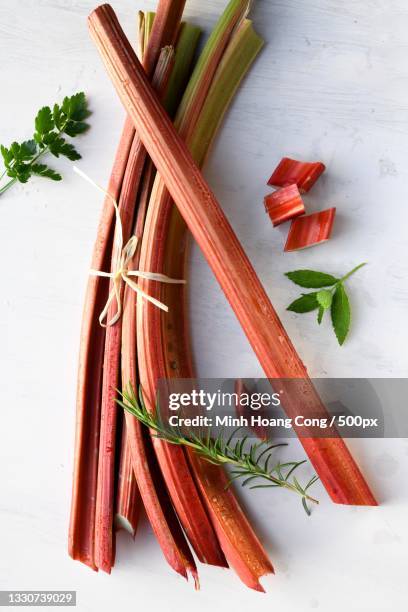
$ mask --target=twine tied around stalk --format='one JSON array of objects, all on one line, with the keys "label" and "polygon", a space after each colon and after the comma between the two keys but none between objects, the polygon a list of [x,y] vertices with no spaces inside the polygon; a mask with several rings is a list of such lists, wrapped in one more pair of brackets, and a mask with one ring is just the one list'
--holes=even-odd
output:
[{"label": "twine tied around stalk", "polygon": [[[174,279],[160,273],[147,272],[138,270],[129,270],[128,266],[135,255],[138,244],[138,238],[134,234],[123,247],[123,228],[118,205],[114,197],[102,187],[95,182],[82,171],[74,165],[73,169],[76,173],[107,196],[112,202],[115,210],[116,224],[115,240],[116,244],[115,249],[114,263],[112,272],[105,272],[91,269],[89,275],[108,278],[112,280],[112,288],[109,294],[108,299],[102,311],[99,316],[99,322],[102,327],[108,327],[113,325],[120,319],[123,310],[121,292],[121,285],[123,281],[126,284],[142,298],[147,300],[160,309],[168,313],[168,307],[157,299],[144,292],[131,277],[137,277],[149,280],[171,284],[185,284],[187,281],[180,279]],[[116,314],[109,320],[105,324],[104,322],[107,317],[110,305],[116,299],[117,310]]]}]

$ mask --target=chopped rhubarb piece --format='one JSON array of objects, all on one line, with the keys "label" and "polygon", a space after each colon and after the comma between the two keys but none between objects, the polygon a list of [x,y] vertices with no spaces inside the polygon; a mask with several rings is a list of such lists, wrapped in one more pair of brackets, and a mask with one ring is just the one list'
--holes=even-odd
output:
[{"label": "chopped rhubarb piece", "polygon": [[325,165],[320,162],[302,162],[284,157],[276,168],[268,182],[269,185],[277,187],[285,187],[292,184],[296,184],[301,193],[308,192],[325,170]]},{"label": "chopped rhubarb piece", "polygon": [[298,188],[296,184],[293,184],[286,187],[284,187],[268,195],[264,199],[266,212],[268,213],[274,227],[275,227],[300,215],[305,214],[305,207]]},{"label": "chopped rhubarb piece", "polygon": [[331,235],[336,211],[335,207],[329,209],[294,219],[291,224],[285,246],[284,251],[293,251],[303,249],[327,241]]}]

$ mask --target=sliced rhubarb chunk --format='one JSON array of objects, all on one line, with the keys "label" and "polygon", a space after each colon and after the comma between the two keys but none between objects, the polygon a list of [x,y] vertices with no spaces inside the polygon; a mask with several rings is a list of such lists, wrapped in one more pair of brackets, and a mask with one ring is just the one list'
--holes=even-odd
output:
[{"label": "sliced rhubarb chunk", "polygon": [[326,241],[330,238],[332,231],[336,211],[335,207],[319,212],[297,218],[292,221],[285,246],[283,251],[293,251],[307,248]]},{"label": "sliced rhubarb chunk", "polygon": [[298,188],[296,184],[294,184],[284,187],[268,195],[264,198],[265,208],[274,226],[275,227],[281,224],[305,213],[305,207]]},{"label": "sliced rhubarb chunk", "polygon": [[285,187],[295,183],[301,193],[308,192],[325,170],[325,165],[320,162],[303,162],[284,157],[276,168],[268,182],[268,185],[279,187]]}]

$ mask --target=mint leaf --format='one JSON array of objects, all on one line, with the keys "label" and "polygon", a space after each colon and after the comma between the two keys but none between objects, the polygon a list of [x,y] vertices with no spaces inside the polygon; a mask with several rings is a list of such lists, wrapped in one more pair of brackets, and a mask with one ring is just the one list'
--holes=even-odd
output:
[{"label": "mint leaf", "polygon": [[291,303],[287,308],[288,311],[299,313],[305,313],[310,312],[318,308],[319,305],[317,299],[317,295],[314,291],[314,293],[304,294],[299,298]]},{"label": "mint leaf", "polygon": [[48,106],[44,106],[46,107],[41,108],[38,113],[35,119],[35,128],[37,133],[42,136],[46,134],[54,129],[54,121],[52,115],[51,110]]},{"label": "mint leaf", "polygon": [[331,315],[333,327],[340,346],[344,343],[348,333],[350,325],[351,315],[350,306],[347,294],[342,284],[339,284],[334,293],[331,308]]},{"label": "mint leaf", "polygon": [[330,308],[332,301],[332,295],[331,291],[327,290],[320,290],[317,294],[317,300],[320,306],[325,310]]},{"label": "mint leaf", "polygon": [[[349,331],[351,319],[351,311],[348,296],[344,287],[344,283],[367,263],[361,263],[353,268],[351,271],[337,279],[332,275],[306,269],[286,273],[286,276],[296,284],[304,287],[320,289],[319,291],[303,295],[289,305],[288,310],[299,313],[309,312],[317,309],[317,321],[320,326],[325,312],[330,309],[333,328],[340,346],[344,343]],[[325,289],[322,287],[331,287],[331,289]]]},{"label": "mint leaf", "polygon": [[44,164],[32,164],[31,169],[33,174],[52,179],[50,180],[58,181],[62,180],[62,176],[58,173],[48,166]]},{"label": "mint leaf", "polygon": [[319,288],[334,285],[338,280],[338,279],[329,274],[319,272],[306,269],[302,270],[298,270],[286,273],[286,275],[291,281],[300,286],[306,288]]}]

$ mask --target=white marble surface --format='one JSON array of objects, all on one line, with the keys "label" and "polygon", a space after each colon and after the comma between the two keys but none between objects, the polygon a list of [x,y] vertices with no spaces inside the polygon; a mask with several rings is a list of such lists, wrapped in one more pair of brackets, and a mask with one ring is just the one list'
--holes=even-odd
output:
[{"label": "white marble surface", "polygon": [[[312,0],[258,0],[253,21],[268,43],[235,102],[205,172],[256,268],[301,355],[313,376],[406,377],[408,363],[406,314],[407,310],[408,130],[407,4],[402,0]],[[407,572],[407,481],[408,445],[406,440],[352,441],[352,448],[382,504],[378,509],[356,509],[331,505],[321,487],[315,488],[322,502],[309,520],[294,500],[282,493],[253,493],[244,499],[276,566],[277,575],[266,582],[270,592],[263,596],[246,590],[232,573],[200,567],[202,590],[197,593],[168,569],[149,527],[144,522],[134,544],[125,534],[119,535],[117,565],[111,576],[96,574],[67,558],[66,539],[71,480],[77,350],[84,287],[101,203],[99,196],[70,172],[70,164],[61,160],[56,164],[65,174],[62,185],[36,180],[12,190],[0,200],[0,248],[3,263],[0,308],[1,413],[0,478],[0,589],[77,589],[79,610],[144,609],[166,610],[211,609],[221,604],[239,609],[381,612],[385,609],[405,610],[408,602]],[[82,168],[102,183],[107,179],[124,114],[87,34],[86,16],[95,4],[90,0],[0,0],[1,109],[1,143],[29,137],[34,114],[40,106],[80,89],[87,90],[94,113],[91,132],[78,143],[83,156]],[[306,200],[310,211],[336,204],[338,213],[333,239],[325,245],[300,253],[282,254],[286,228],[273,230],[261,206],[266,180],[282,155],[325,161],[328,171]],[[262,373],[224,298],[198,252],[194,248],[192,293],[194,342],[200,376],[256,376]],[[297,316],[284,311],[297,292],[282,272],[305,266],[341,274],[362,260],[370,264],[349,282],[353,308],[353,329],[347,344],[340,350],[327,322],[318,329],[313,316]],[[226,1],[188,1],[187,16],[208,29],[222,9]],[[155,2],[118,0],[113,3],[128,33],[134,36],[136,8],[153,8]],[[302,457],[302,450],[293,441],[290,455]]]}]

